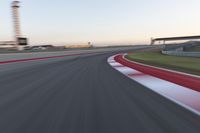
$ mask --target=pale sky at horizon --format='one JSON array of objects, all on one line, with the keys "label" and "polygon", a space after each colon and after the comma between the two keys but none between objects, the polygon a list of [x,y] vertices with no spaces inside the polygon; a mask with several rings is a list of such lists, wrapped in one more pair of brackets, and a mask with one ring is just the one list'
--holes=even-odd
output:
[{"label": "pale sky at horizon", "polygon": [[[60,44],[63,43],[84,43],[90,41],[96,44],[109,44],[114,43],[129,44],[140,44],[149,43],[151,37],[181,36],[192,35],[200,35],[200,17],[198,13],[200,12],[200,0],[97,0],[56,0],[52,1],[46,0],[21,0],[21,4],[20,13],[22,34],[30,39],[31,44],[46,43]],[[11,40],[13,37],[13,27],[11,15],[11,7],[10,9],[11,0],[0,0],[0,40]]]}]

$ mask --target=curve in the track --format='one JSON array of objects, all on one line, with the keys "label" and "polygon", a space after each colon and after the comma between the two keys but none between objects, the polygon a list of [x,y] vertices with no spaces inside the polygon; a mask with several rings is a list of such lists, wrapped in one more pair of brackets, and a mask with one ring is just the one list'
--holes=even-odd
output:
[{"label": "curve in the track", "polygon": [[173,133],[171,132],[181,133],[185,132],[196,133],[200,132],[200,118],[181,107],[155,93],[143,86],[129,79],[115,70],[107,63],[107,58],[112,54],[103,54],[84,57],[80,57],[75,60],[66,60],[50,63],[52,64],[40,65],[25,69],[20,69],[14,70],[8,75],[4,74],[0,76],[0,132],[5,133],[89,133],[131,133],[135,132],[146,133]]}]

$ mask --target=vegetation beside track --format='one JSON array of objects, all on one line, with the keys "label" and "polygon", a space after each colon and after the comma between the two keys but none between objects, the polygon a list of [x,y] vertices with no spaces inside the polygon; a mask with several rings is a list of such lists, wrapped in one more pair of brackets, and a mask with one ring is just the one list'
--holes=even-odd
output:
[{"label": "vegetation beside track", "polygon": [[161,54],[161,52],[137,52],[135,53],[129,53],[126,57],[127,59],[138,62],[154,66],[165,68],[178,71],[184,72],[197,75],[200,75],[200,58],[185,57],[181,57],[171,56]]}]

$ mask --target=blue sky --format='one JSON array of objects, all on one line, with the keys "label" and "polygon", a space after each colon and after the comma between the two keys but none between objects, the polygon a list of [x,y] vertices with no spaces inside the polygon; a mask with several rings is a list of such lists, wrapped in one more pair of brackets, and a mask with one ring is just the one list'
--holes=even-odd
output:
[{"label": "blue sky", "polygon": [[[21,0],[21,6],[20,10],[22,34],[30,39],[31,44],[46,43],[60,44],[75,43],[82,43],[90,41],[98,45],[105,44],[111,44],[115,43],[122,44],[138,44],[149,43],[150,37],[176,36],[191,35],[200,35],[200,19],[199,14],[200,10],[199,6],[200,4],[200,0],[51,0]],[[0,40],[11,40],[13,37],[13,29],[10,6],[11,0],[0,0],[0,18],[1,22],[0,27]]]}]

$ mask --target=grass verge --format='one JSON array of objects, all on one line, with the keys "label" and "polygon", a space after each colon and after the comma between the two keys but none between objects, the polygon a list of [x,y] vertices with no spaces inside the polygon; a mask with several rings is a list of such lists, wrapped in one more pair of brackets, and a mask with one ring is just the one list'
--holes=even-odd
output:
[{"label": "grass verge", "polygon": [[135,53],[131,53],[126,56],[127,59],[138,62],[154,66],[156,66],[169,69],[178,71],[192,74],[199,75],[200,77],[200,58],[184,57],[170,56],[161,54],[160,52],[137,52]]}]

